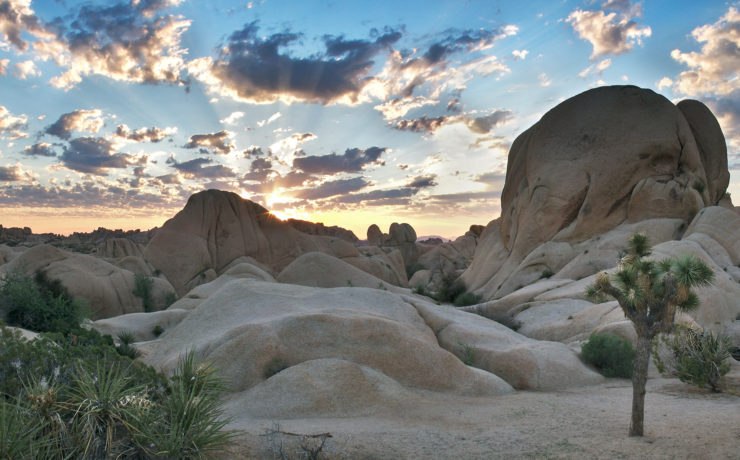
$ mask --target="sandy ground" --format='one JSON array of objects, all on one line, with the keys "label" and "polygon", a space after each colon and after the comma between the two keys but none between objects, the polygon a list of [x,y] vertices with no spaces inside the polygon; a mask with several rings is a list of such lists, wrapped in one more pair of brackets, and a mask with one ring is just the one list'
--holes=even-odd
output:
[{"label": "sandy ground", "polygon": [[285,451],[299,459],[298,437],[282,435],[264,436],[277,422],[283,431],[306,434],[330,432],[332,436],[325,445],[322,458],[385,459],[571,458],[710,459],[740,458],[740,397],[730,394],[714,394],[671,379],[657,378],[648,381],[645,417],[646,437],[628,438],[632,389],[629,380],[610,379],[604,384],[553,392],[522,392],[494,398],[464,398],[435,393],[420,393],[418,397],[390,410],[379,409],[368,417],[285,420],[237,419],[231,427],[244,431],[227,458],[272,458],[268,442],[284,442]]}]

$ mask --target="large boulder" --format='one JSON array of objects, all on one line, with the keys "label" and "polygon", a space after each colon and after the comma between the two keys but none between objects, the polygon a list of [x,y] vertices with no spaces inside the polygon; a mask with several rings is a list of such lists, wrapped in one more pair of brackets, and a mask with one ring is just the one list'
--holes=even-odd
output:
[{"label": "large boulder", "polygon": [[[501,218],[489,224],[481,236],[472,264],[462,277],[467,286],[489,299],[505,295],[535,280],[538,271],[557,272],[585,250],[582,243],[597,244],[596,237],[622,226],[637,225],[649,219],[680,223],[673,226],[673,238],[680,238],[680,234],[702,208],[717,204],[724,199],[728,178],[725,142],[716,120],[706,107],[698,101],[685,101],[678,106],[652,91],[630,86],[613,86],[590,90],[560,103],[516,139],[509,153],[506,178],[501,200],[502,209]],[[561,276],[575,277],[588,275],[590,263],[597,270],[604,268],[611,253],[603,250],[570,266]],[[559,259],[563,264],[553,268],[545,258],[551,253],[540,249],[547,242],[567,243],[572,246],[581,245],[573,256]]]},{"label": "large boulder", "polygon": [[[232,193],[215,190],[208,190],[191,196],[185,208],[158,230],[146,248],[144,257],[165,275],[179,295],[184,295],[188,290],[213,278],[234,260],[243,256],[251,257],[278,272],[300,255],[312,251],[322,252],[341,258],[356,258],[361,256],[354,245],[340,238],[307,234],[278,219],[261,206]],[[398,282],[387,278],[387,282]],[[404,274],[401,283],[406,281]]]}]

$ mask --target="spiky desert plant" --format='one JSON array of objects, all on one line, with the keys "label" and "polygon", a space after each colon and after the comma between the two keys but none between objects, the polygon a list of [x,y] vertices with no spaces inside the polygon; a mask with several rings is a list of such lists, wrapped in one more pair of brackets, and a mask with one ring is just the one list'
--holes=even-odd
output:
[{"label": "spiky desert plant", "polygon": [[629,432],[630,436],[643,436],[643,431],[645,390],[652,339],[658,333],[667,333],[672,330],[676,311],[690,312],[698,308],[699,300],[692,288],[709,285],[714,280],[714,273],[703,261],[693,255],[683,255],[673,258],[665,259],[658,262],[646,258],[650,255],[650,245],[647,235],[638,232],[629,239],[626,254],[619,262],[617,270],[613,275],[603,272],[598,275],[594,284],[587,288],[586,295],[591,298],[607,295],[617,300],[626,317],[632,321],[638,337],[632,380],[633,388],[632,416]]},{"label": "spiky desert plant", "polygon": [[30,424],[28,418],[23,415],[23,408],[18,404],[10,404],[4,397],[0,396],[0,459],[4,460],[6,459],[10,460],[24,458],[34,458],[38,455],[41,459],[45,450],[45,446],[41,444],[37,437],[37,433],[43,428],[37,425]]},{"label": "spiky desert plant", "polygon": [[73,383],[69,391],[71,408],[74,412],[72,423],[73,434],[78,451],[74,454],[79,458],[108,458],[114,453],[120,453],[119,448],[127,449],[129,446],[119,446],[121,440],[129,438],[125,435],[129,430],[131,421],[138,416],[139,405],[130,402],[139,399],[144,392],[142,387],[132,384],[120,371],[117,365],[108,366],[99,362],[93,374],[81,366],[77,378]]},{"label": "spiky desert plant", "polygon": [[171,381],[171,391],[161,407],[146,412],[136,423],[135,441],[146,454],[154,458],[173,459],[185,459],[204,458],[227,447],[236,433],[224,429],[230,420],[223,417],[221,406],[221,395],[224,390],[223,382],[216,374],[214,368],[195,359],[195,353],[191,350],[180,361]]}]

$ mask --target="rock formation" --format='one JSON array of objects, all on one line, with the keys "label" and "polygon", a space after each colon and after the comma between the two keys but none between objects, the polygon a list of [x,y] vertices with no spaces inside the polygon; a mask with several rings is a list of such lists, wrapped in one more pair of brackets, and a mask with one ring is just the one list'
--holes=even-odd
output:
[{"label": "rock formation", "polygon": [[[467,286],[489,299],[500,297],[534,281],[542,275],[556,273],[587,250],[585,242],[619,228],[643,229],[653,233],[653,243],[679,238],[696,214],[704,207],[715,205],[724,200],[728,177],[725,141],[717,121],[704,105],[696,101],[684,101],[677,106],[652,91],[629,86],[614,86],[590,90],[565,101],[551,110],[515,140],[509,154],[501,217],[490,223],[482,234],[473,262],[461,278]],[[614,264],[616,247],[588,256],[592,267],[573,275],[586,276]],[[581,270],[587,262],[582,260],[578,264]],[[651,225],[640,225],[650,219]]]},{"label": "rock formation", "polygon": [[[214,190],[208,190],[191,196],[185,208],[161,227],[147,246],[144,254],[146,259],[156,268],[162,271],[181,296],[192,288],[217,276],[229,263],[241,256],[251,257],[278,272],[303,253],[315,251],[323,252],[360,266],[383,264],[391,266],[390,261],[364,258],[354,245],[340,238],[306,234],[279,220],[260,205],[244,199],[233,193]],[[381,278],[387,282],[405,286],[407,282],[405,271],[401,268],[388,271],[389,276]]]}]

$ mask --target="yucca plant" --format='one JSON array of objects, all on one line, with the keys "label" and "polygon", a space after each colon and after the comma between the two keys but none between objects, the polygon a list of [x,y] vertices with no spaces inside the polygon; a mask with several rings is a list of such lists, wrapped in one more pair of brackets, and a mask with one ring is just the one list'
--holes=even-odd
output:
[{"label": "yucca plant", "polygon": [[98,363],[94,372],[89,372],[86,368],[80,367],[78,376],[69,390],[70,399],[69,404],[74,413],[72,421],[72,429],[77,449],[76,458],[104,458],[131,448],[120,441],[129,439],[127,434],[131,426],[131,421],[136,419],[140,405],[135,403],[141,398],[144,392],[142,387],[131,384],[126,377],[122,375],[117,365],[108,366]]},{"label": "yucca plant", "polygon": [[37,434],[41,428],[40,426],[35,426],[29,422],[28,418],[24,416],[22,407],[18,404],[11,404],[6,401],[4,397],[0,396],[0,459],[5,460],[10,460],[30,458],[44,458],[45,447],[41,441],[37,440]]},{"label": "yucca plant", "polygon": [[212,453],[223,450],[236,434],[224,429],[230,420],[223,417],[220,398],[225,386],[210,365],[199,363],[195,358],[194,352],[190,351],[180,361],[171,381],[171,392],[164,402],[163,407],[147,411],[136,422],[136,441],[142,450],[152,457],[170,459],[186,459],[203,458]]},{"label": "yucca plant", "polygon": [[670,336],[662,336],[662,342],[667,348],[666,356],[662,356],[660,343],[656,340],[654,344],[654,362],[660,372],[678,377],[681,381],[694,384],[701,387],[707,386],[714,392],[720,391],[720,378],[730,371],[731,345],[729,337],[713,333],[707,330],[697,330],[686,327],[677,327],[675,333]]},{"label": "yucca plant", "polygon": [[632,414],[629,432],[630,436],[642,436],[643,432],[645,388],[652,340],[657,333],[669,333],[673,328],[676,311],[690,312],[698,308],[699,300],[692,288],[709,285],[714,279],[714,272],[699,258],[689,255],[666,259],[658,262],[647,259],[650,254],[650,245],[647,235],[638,232],[629,239],[626,254],[618,263],[617,271],[613,275],[603,272],[598,275],[595,283],[587,288],[586,295],[591,298],[610,296],[617,300],[626,317],[632,321],[638,337],[632,380],[633,388]]},{"label": "yucca plant", "polygon": [[63,401],[61,387],[53,381],[49,382],[45,376],[38,378],[33,376],[27,382],[23,382],[23,395],[21,399],[24,403],[24,412],[28,421],[36,427],[35,439],[44,446],[44,458],[53,459],[60,459],[67,458],[72,449],[72,442],[65,418],[69,413],[69,405]]}]

